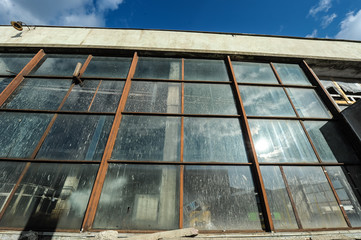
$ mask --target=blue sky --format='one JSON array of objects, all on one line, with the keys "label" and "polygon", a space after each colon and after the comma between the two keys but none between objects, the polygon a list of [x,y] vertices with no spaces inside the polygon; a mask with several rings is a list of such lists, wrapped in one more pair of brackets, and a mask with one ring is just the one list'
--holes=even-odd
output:
[{"label": "blue sky", "polygon": [[220,32],[244,33],[323,38],[337,38],[357,40],[361,40],[361,0],[306,0],[300,1],[290,0],[152,0],[0,0],[0,24],[8,25],[11,20],[20,20],[30,25],[33,24],[40,25],[105,27],[120,28],[134,28],[157,29],[205,31]]}]

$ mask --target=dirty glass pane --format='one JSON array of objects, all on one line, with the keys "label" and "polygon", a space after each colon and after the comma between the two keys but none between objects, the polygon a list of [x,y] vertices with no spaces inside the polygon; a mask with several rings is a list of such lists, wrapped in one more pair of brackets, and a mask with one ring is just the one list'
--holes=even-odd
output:
[{"label": "dirty glass pane", "polygon": [[259,162],[318,162],[318,161],[303,129],[298,121],[284,120],[258,120],[250,119],[249,122],[256,151]]},{"label": "dirty glass pane", "polygon": [[171,83],[153,82],[133,81],[131,87],[126,106],[124,111],[139,112],[148,112],[171,113],[180,113],[181,109],[181,83]]},{"label": "dirty glass pane", "polygon": [[332,162],[351,163],[355,163],[360,162],[354,150],[352,149],[351,144],[344,134],[342,130],[340,125],[333,121],[305,121],[304,124],[318,153],[320,157],[323,162]]},{"label": "dirty glass pane", "polygon": [[246,86],[239,85],[239,89],[243,102],[245,110],[247,115],[254,116],[296,116],[291,104],[288,99],[286,94],[282,88],[268,87]]},{"label": "dirty glass pane", "polygon": [[274,63],[275,68],[277,72],[280,77],[283,84],[302,85],[311,85],[311,84],[307,78],[303,71],[298,64],[288,64]]},{"label": "dirty glass pane", "polygon": [[351,182],[356,191],[357,196],[361,199],[361,167],[356,165],[352,165],[348,166],[346,164],[345,168],[349,177],[350,177],[352,181]]},{"label": "dirty glass pane", "polygon": [[235,166],[185,166],[184,175],[184,203],[183,207],[184,221],[184,227],[193,227],[197,229],[204,230],[261,230],[262,228],[260,217],[260,211],[257,204],[257,194],[253,182],[250,169],[249,167]]},{"label": "dirty glass pane", "polygon": [[35,230],[80,229],[90,194],[98,167],[97,165],[62,164],[58,163],[54,168],[54,164],[40,163],[32,163],[27,171],[0,222],[0,227],[5,227],[22,228]]},{"label": "dirty glass pane", "polygon": [[11,82],[12,78],[0,78],[0,93],[7,87],[10,82]]},{"label": "dirty glass pane", "polygon": [[289,197],[279,167],[275,166],[261,166],[261,171],[264,184],[268,200],[270,206],[271,214],[274,225],[276,229],[298,229],[298,227]]},{"label": "dirty glass pane", "polygon": [[17,181],[23,170],[26,163],[12,162],[5,162],[1,161],[0,164],[0,210],[1,212],[3,208],[5,203],[13,189]]},{"label": "dirty glass pane", "polygon": [[102,81],[99,88],[97,93],[94,99],[94,101],[90,109],[91,112],[115,112],[119,104],[120,99],[122,94],[125,82],[123,81]]},{"label": "dirty glass pane", "polygon": [[266,63],[262,63],[242,62],[238,62],[232,61],[232,64],[237,82],[244,83],[261,83],[278,84],[278,82],[270,66],[270,64]]},{"label": "dirty glass pane", "polygon": [[29,158],[48,125],[53,115],[51,114],[25,113],[5,112],[0,112],[0,157],[17,158]]},{"label": "dirty glass pane", "polygon": [[60,110],[71,111],[87,111],[92,100],[96,90],[99,84],[99,81],[87,80],[88,81],[84,81],[84,85],[82,87],[78,84],[73,87],[63,106]]},{"label": "dirty glass pane", "polygon": [[223,60],[215,60],[185,59],[184,62],[184,79],[187,80],[194,80],[215,81],[230,81],[225,63]]},{"label": "dirty glass pane", "polygon": [[42,75],[47,76],[67,76],[71,77],[72,76],[78,62],[82,63],[83,64],[87,58],[89,56],[87,55],[56,55],[48,54],[44,56],[45,62],[42,63],[40,67],[31,73],[30,75],[38,76]]},{"label": "dirty glass pane", "polygon": [[112,124],[113,116],[85,115],[67,115],[59,115],[56,120],[39,151],[36,157],[38,159],[73,160],[101,160],[101,159]]},{"label": "dirty glass pane", "polygon": [[134,116],[124,115],[117,136],[111,159],[124,160],[155,161],[179,161],[180,155],[180,118],[174,117],[148,116]]},{"label": "dirty glass pane", "polygon": [[184,113],[189,114],[215,114],[234,115],[238,114],[231,86],[227,84],[227,85],[219,84],[215,85],[207,84],[185,84],[184,91],[185,96],[184,97],[185,106],[184,107]]},{"label": "dirty glass pane", "polygon": [[95,229],[121,229],[156,230],[177,229],[179,225],[179,166],[173,166],[137,165],[119,164],[110,164],[101,195],[95,219],[92,228]]},{"label": "dirty glass pane", "polygon": [[352,227],[361,227],[361,208],[360,204],[353,191],[344,173],[340,167],[326,167],[327,172],[329,176],[344,209],[351,223]]},{"label": "dirty glass pane", "polygon": [[291,100],[295,106],[296,109],[298,113],[301,117],[308,117],[327,118],[331,118],[332,116],[331,115],[320,99],[317,95],[315,91],[311,89],[291,88],[287,88],[287,92],[289,93]]},{"label": "dirty glass pane", "polygon": [[138,61],[134,78],[153,79],[181,79],[182,69],[181,71],[182,65],[182,59],[162,58],[140,57]]},{"label": "dirty glass pane", "polygon": [[34,54],[0,54],[0,75],[17,75],[26,65],[29,61],[33,58]]},{"label": "dirty glass pane", "polygon": [[247,156],[245,150],[239,119],[221,118],[184,118],[184,161],[189,162],[248,162]]},{"label": "dirty glass pane", "polygon": [[321,167],[291,167],[285,166],[284,170],[289,187],[295,203],[296,208],[300,218],[302,226],[306,229],[319,228],[336,228],[347,227],[346,223],[328,182],[323,172]]},{"label": "dirty glass pane", "polygon": [[59,79],[36,79],[30,78],[24,80],[21,84],[12,94],[0,108],[19,109],[28,109],[51,110],[56,110],[59,106],[66,94],[68,90],[71,85],[71,80]]},{"label": "dirty glass pane", "polygon": [[131,58],[117,57],[105,57],[93,56],[93,57],[83,75],[85,77],[90,77],[88,76],[97,77],[107,77],[122,78],[126,78],[131,64]]}]

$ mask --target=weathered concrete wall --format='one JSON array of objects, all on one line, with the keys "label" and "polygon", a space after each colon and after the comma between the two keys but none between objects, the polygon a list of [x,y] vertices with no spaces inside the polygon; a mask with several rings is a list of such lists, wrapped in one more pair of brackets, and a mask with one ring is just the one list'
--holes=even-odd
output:
[{"label": "weathered concrete wall", "polygon": [[361,61],[361,42],[321,40],[263,36],[236,35],[228,34],[152,30],[110,29],[75,28],[55,27],[37,27],[33,30],[24,29],[22,33],[9,26],[0,26],[0,46],[59,47],[109,48],[117,49],[152,50],[163,51],[188,52],[234,54],[262,56],[273,56],[292,57],[357,61]]}]

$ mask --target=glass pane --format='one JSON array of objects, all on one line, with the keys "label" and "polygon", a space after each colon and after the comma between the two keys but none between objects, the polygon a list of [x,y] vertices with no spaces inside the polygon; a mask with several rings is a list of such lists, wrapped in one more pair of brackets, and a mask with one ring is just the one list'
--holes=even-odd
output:
[{"label": "glass pane", "polygon": [[48,125],[53,115],[51,114],[27,113],[4,112],[0,112],[0,157],[17,158],[29,158],[34,150],[39,141]]},{"label": "glass pane", "polygon": [[161,58],[140,57],[138,62],[135,73],[134,78],[153,79],[181,79],[181,71],[182,63],[181,59]]},{"label": "glass pane", "polygon": [[86,80],[83,86],[77,85],[75,85],[72,89],[61,110],[74,111],[88,111],[88,109],[93,98],[100,81]]},{"label": "glass pane", "polygon": [[234,115],[238,114],[231,86],[227,85],[195,84],[185,84],[184,91],[184,103],[185,101],[184,112],[187,114],[215,114]]},{"label": "glass pane", "polygon": [[101,81],[101,83],[92,105],[90,109],[91,112],[115,112],[119,104],[120,99],[122,94],[125,83],[124,81]]},{"label": "glass pane", "polygon": [[81,160],[101,160],[106,143],[108,135],[112,126],[113,116],[83,115],[69,115],[60,115],[56,118],[55,122],[40,149],[36,157],[38,159]]},{"label": "glass pane", "polygon": [[232,64],[237,82],[258,83],[263,83],[278,84],[278,82],[273,72],[273,71],[268,63],[262,63],[240,62],[234,62],[233,60]]},{"label": "glass pane", "polygon": [[25,79],[21,84],[12,94],[0,108],[19,109],[28,109],[51,110],[56,110],[60,105],[67,92],[71,85],[71,80],[51,79]]},{"label": "glass pane", "polygon": [[351,223],[352,227],[361,227],[361,207],[356,197],[341,168],[342,167],[326,167],[328,174],[340,200],[347,215]]},{"label": "glass pane", "polygon": [[111,164],[108,169],[106,179],[103,188],[93,226],[94,229],[98,228],[103,229],[129,229],[148,230],[171,229],[177,229],[179,224],[179,167],[174,166],[137,165],[117,164]]},{"label": "glass pane", "polygon": [[85,55],[80,56],[78,55],[55,55],[47,54],[49,55],[45,55],[44,59],[46,59],[39,68],[32,72],[30,75],[34,75],[39,76],[39,75],[52,76],[72,76],[78,62],[82,63],[83,64],[87,58],[89,56]]},{"label": "glass pane", "polygon": [[17,75],[26,65],[32,58],[35,55],[31,54],[0,54],[0,75]]},{"label": "glass pane", "polygon": [[230,81],[225,63],[223,60],[210,60],[190,59],[185,59],[184,62],[184,76],[185,80],[195,80],[216,81]]},{"label": "glass pane", "polygon": [[16,183],[24,168],[25,164],[26,163],[10,162],[2,162],[4,161],[0,162],[0,210],[1,212],[3,208]]},{"label": "glass pane", "polygon": [[268,200],[270,206],[271,214],[274,225],[276,229],[297,229],[298,227],[294,214],[289,196],[286,189],[279,167],[273,166],[261,166],[262,176]]},{"label": "glass pane", "polygon": [[148,116],[123,116],[122,121],[117,136],[111,159],[124,160],[155,161],[179,161],[180,153],[180,118],[172,117]]},{"label": "glass pane", "polygon": [[126,78],[131,64],[131,58],[115,57],[104,57],[94,56],[90,62],[86,70],[83,75],[85,77],[91,76],[96,77],[107,77],[122,78]]},{"label": "glass pane", "polygon": [[344,134],[342,130],[339,125],[335,122],[331,121],[305,121],[304,124],[318,153],[320,157],[323,162],[330,162],[355,163],[360,162],[354,150],[352,149],[351,144]]},{"label": "glass pane", "polygon": [[0,93],[5,89],[12,80],[12,78],[0,78]]},{"label": "glass pane", "polygon": [[53,164],[39,163],[32,163],[29,168],[16,191],[16,192],[4,214],[0,222],[0,227],[7,227],[37,230],[74,229],[80,229],[98,167],[93,165],[56,164],[56,168]]},{"label": "glass pane", "polygon": [[291,100],[295,106],[296,109],[300,117],[309,117],[324,118],[328,118],[332,117],[331,115],[320,99],[317,95],[315,91],[311,89],[291,88],[287,88],[287,92],[289,93]]},{"label": "glass pane", "polygon": [[245,150],[239,119],[212,118],[184,118],[184,161],[189,162],[248,162],[247,156]]},{"label": "glass pane", "polygon": [[274,63],[275,68],[282,81],[283,84],[303,85],[311,85],[311,84],[302,70],[298,64],[288,64]]},{"label": "glass pane", "polygon": [[184,175],[184,203],[183,207],[184,221],[184,227],[193,227],[202,230],[261,230],[262,228],[260,217],[260,213],[257,202],[258,201],[251,174],[249,167],[231,166],[185,166]]},{"label": "glass pane", "polygon": [[133,81],[131,87],[126,106],[124,111],[139,112],[149,112],[172,113],[180,113],[181,109],[181,83],[169,83],[153,82]]},{"label": "glass pane", "polygon": [[346,165],[345,167],[347,171],[348,176],[350,177],[352,181],[351,182],[354,187],[356,191],[357,197],[358,195],[360,202],[361,200],[361,167],[359,166],[354,165],[348,166]]},{"label": "glass pane", "polygon": [[298,121],[284,120],[255,120],[251,119],[249,122],[254,143],[259,163],[260,162],[318,162],[318,161],[303,129]]},{"label": "glass pane", "polygon": [[256,116],[296,116],[294,111],[288,99],[286,94],[282,88],[268,87],[244,86],[240,85],[239,88],[240,92],[243,102],[245,110],[247,115]]},{"label": "glass pane", "polygon": [[307,229],[318,228],[336,228],[347,227],[346,223],[328,182],[321,168],[322,167],[289,167],[285,166],[284,170],[296,208],[300,218],[303,228]]}]

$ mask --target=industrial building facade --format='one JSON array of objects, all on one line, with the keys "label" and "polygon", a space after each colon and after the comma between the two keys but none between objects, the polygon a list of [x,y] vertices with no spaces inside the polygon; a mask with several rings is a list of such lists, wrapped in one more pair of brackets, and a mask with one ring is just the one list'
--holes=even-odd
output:
[{"label": "industrial building facade", "polygon": [[[6,37],[1,37],[0,73],[0,229],[17,230],[95,231],[109,229],[127,232],[154,231],[193,227],[205,232],[280,231],[291,231],[335,229],[353,229],[361,227],[360,185],[361,167],[359,156],[360,143],[341,117],[342,106],[356,102],[357,97],[350,99],[345,92],[346,87],[329,76],[319,79],[316,69],[324,69],[317,62],[338,61],[349,62],[353,66],[359,64],[360,59],[349,60],[326,54],[322,56],[294,56],[270,51],[265,53],[201,49],[180,49],[175,41],[178,36],[169,36],[165,43],[170,49],[140,46],[146,30],[105,30],[124,34],[119,42],[107,44],[108,35],[104,34],[98,42],[84,44],[98,29],[65,29],[75,37],[84,34],[81,44],[75,43],[69,34],[65,42],[48,43],[46,37],[63,37],[61,28],[39,28],[20,34],[9,27],[0,27]],[[345,45],[356,44],[361,52],[361,43],[344,41]],[[165,36],[183,33],[164,31]],[[344,43],[335,41],[330,43],[338,47]],[[356,80],[344,80],[349,84],[358,84]],[[134,45],[125,45],[128,36]],[[235,36],[228,36],[230,46]],[[295,44],[298,39],[284,39]],[[211,40],[204,45],[212,44]]]}]

